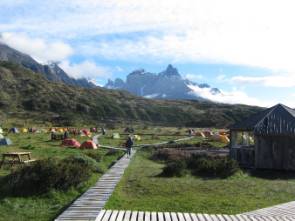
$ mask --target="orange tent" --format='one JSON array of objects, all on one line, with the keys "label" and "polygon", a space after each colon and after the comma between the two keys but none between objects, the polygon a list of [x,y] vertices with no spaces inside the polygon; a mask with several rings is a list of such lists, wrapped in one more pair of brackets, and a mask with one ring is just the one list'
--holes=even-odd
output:
[{"label": "orange tent", "polygon": [[88,140],[83,143],[82,144],[80,147],[80,148],[85,149],[97,149],[97,145],[91,140]]},{"label": "orange tent", "polygon": [[73,139],[66,139],[62,141],[62,145],[64,146],[71,147],[79,148],[81,145],[77,140]]},{"label": "orange tent", "polygon": [[87,136],[91,136],[91,135],[90,131],[86,129],[83,129],[81,130],[84,135]]}]

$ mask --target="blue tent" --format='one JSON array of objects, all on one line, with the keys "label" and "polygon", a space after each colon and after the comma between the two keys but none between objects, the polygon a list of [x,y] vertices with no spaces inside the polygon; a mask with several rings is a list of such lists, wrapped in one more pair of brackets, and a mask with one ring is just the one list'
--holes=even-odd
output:
[{"label": "blue tent", "polygon": [[16,128],[12,128],[8,131],[14,133],[19,133],[19,130]]},{"label": "blue tent", "polygon": [[0,146],[5,145],[11,145],[12,143],[12,141],[8,138],[3,138],[5,139],[0,139]]}]

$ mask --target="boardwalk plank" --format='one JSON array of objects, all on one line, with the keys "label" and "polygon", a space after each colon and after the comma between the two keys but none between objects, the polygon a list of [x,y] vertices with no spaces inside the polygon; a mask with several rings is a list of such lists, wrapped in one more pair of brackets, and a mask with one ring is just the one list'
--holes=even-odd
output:
[{"label": "boardwalk plank", "polygon": [[[65,220],[76,220],[93,221],[101,217],[101,210],[111,195],[122,176],[129,163],[131,158],[130,159],[125,156],[123,156],[113,167],[108,170],[94,186],[89,189],[76,200],[72,204],[72,205],[56,218],[56,221]],[[101,221],[116,221],[119,211],[112,211],[109,210],[103,213],[103,217]],[[109,216],[110,211],[113,215]],[[134,150],[132,156],[133,156],[135,152]]]}]

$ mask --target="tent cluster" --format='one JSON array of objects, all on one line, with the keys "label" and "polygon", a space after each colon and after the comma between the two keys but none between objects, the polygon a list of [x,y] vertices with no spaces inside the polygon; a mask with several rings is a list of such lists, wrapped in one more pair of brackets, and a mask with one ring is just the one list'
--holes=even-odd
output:
[{"label": "tent cluster", "polygon": [[197,131],[193,134],[196,136],[204,138],[207,138],[213,141],[220,142],[227,144],[230,142],[229,135],[228,131],[223,130],[217,131],[219,132],[214,132],[208,129],[201,131]]},{"label": "tent cluster", "polygon": [[81,149],[96,149],[98,148],[96,144],[91,140],[88,140],[84,142],[81,145],[77,140],[73,139],[64,139],[62,142],[62,146],[74,148]]},{"label": "tent cluster", "polygon": [[90,130],[85,128],[80,129],[74,128],[51,128],[50,127],[49,132],[53,133],[57,133],[61,134],[67,132],[70,134],[74,135],[77,136],[75,135],[86,136],[91,137],[91,132],[93,132],[97,131],[96,128],[91,128]]}]

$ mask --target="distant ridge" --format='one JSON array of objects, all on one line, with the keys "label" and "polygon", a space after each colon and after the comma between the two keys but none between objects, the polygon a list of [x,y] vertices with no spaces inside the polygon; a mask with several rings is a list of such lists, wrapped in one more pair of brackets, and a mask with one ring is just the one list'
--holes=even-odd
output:
[{"label": "distant ridge", "polygon": [[174,101],[146,99],[132,95],[130,93],[118,90],[109,90],[98,87],[91,89],[68,85],[58,82],[48,81],[43,74],[36,73],[18,64],[0,61],[0,122],[6,119],[12,119],[14,126],[18,122],[22,125],[29,122],[45,124],[48,122],[60,125],[89,124],[98,124],[101,122],[139,122],[149,124],[179,126],[214,127],[225,127],[244,119],[250,115],[262,109],[261,108],[242,105],[237,105],[217,104],[212,102],[198,101],[184,101],[180,100]]},{"label": "distant ridge", "polygon": [[0,61],[7,61],[18,64],[35,72],[43,74],[46,78],[47,79],[54,82],[61,82],[70,85],[78,86],[86,88],[93,88],[97,86],[95,85],[84,78],[79,79],[75,79],[71,77],[64,71],[59,67],[57,63],[53,63],[48,65],[43,65],[34,60],[33,58],[28,55],[18,51],[12,48],[7,45],[0,42]]},{"label": "distant ridge", "polygon": [[163,99],[176,99],[193,100],[197,100],[201,101],[207,99],[203,97],[193,90],[194,87],[198,87],[200,89],[208,88],[209,92],[213,95],[221,93],[218,88],[211,88],[208,84],[202,83],[203,84],[198,84],[182,77],[176,68],[169,64],[165,70],[157,74],[153,73],[147,72],[143,69],[136,70],[131,73],[127,76],[126,82],[118,78],[113,81],[109,79],[107,83],[104,87],[110,89],[116,89],[125,90],[133,94],[138,96],[142,96],[146,98]]}]

